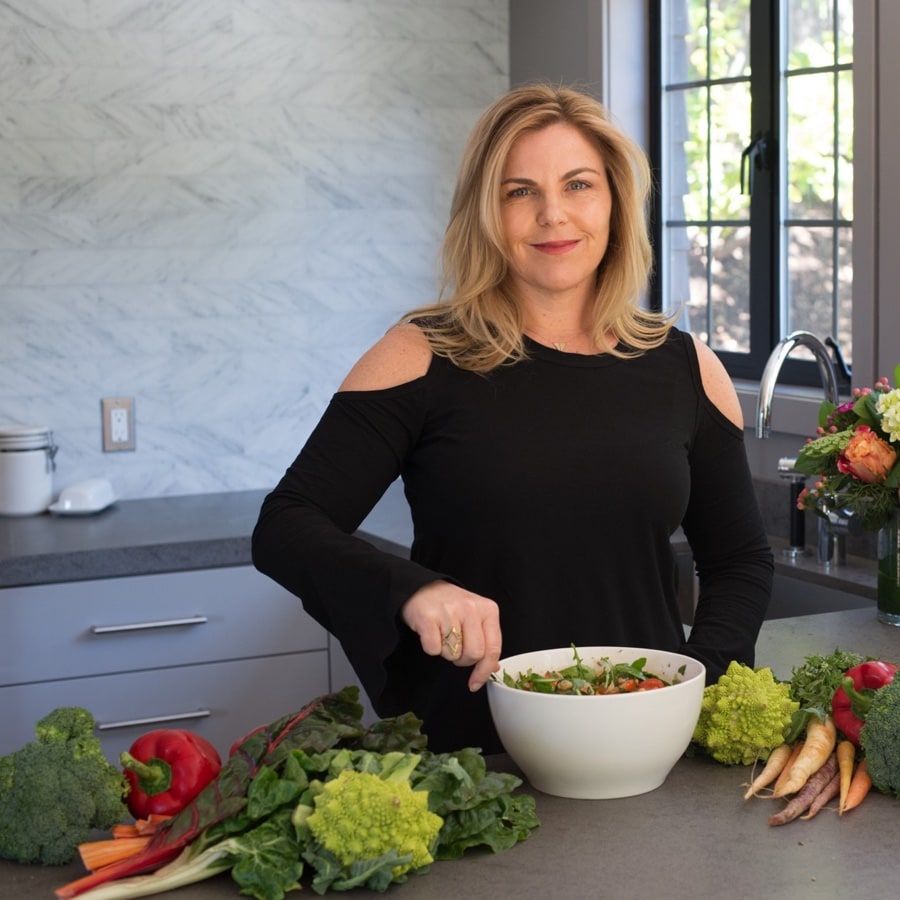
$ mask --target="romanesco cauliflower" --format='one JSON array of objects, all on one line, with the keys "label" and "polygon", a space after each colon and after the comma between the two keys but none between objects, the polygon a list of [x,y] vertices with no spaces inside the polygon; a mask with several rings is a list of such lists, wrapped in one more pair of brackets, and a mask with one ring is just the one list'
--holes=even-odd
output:
[{"label": "romanesco cauliflower", "polygon": [[[390,871],[394,880],[401,879],[407,872],[427,866],[434,860],[432,854],[444,819],[428,810],[428,792],[413,790],[409,782],[407,770],[396,771],[386,778],[374,773],[345,769],[336,777],[326,782],[315,799],[315,808],[305,821],[312,836],[346,868],[363,861],[373,861],[393,851],[398,856]],[[413,766],[419,758],[413,754]]]},{"label": "romanesco cauliflower", "polygon": [[749,765],[758,759],[766,760],[771,751],[782,742],[790,726],[793,713],[799,708],[799,704],[790,698],[790,683],[776,681],[770,667],[755,669],[733,660],[717,682],[705,688],[699,718],[692,738],[714,758],[721,763]]}]

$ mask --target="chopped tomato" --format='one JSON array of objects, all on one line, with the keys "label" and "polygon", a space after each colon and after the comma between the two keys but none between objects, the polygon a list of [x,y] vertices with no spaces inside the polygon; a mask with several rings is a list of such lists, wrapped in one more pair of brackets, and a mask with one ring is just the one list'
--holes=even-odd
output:
[{"label": "chopped tomato", "polygon": [[635,678],[623,678],[618,681],[616,686],[620,692],[633,692],[639,688],[639,681]]},{"label": "chopped tomato", "polygon": [[661,688],[665,686],[664,682],[660,678],[651,677],[644,680],[636,690],[643,691]]}]

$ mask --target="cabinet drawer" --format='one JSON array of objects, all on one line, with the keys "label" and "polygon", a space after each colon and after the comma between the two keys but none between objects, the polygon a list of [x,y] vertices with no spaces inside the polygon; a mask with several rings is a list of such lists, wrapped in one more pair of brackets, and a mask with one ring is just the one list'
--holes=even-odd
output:
[{"label": "cabinet drawer", "polygon": [[117,764],[119,754],[130,746],[136,737],[156,727],[182,727],[196,732],[210,740],[224,757],[233,742],[254,728],[302,708],[309,700],[329,691],[327,650],[288,655],[163,669],[0,688],[0,755],[8,754],[34,738],[34,723],[56,706],[75,705],[88,709],[97,719],[99,735],[109,761]]},{"label": "cabinet drawer", "polygon": [[0,686],[186,664],[228,660],[326,648],[327,632],[305,613],[298,599],[250,566],[33,586],[0,590]]}]

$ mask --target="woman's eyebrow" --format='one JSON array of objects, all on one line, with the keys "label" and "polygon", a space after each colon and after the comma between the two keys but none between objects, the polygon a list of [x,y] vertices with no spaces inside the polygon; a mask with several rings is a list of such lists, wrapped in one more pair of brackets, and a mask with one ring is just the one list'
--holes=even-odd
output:
[{"label": "woman's eyebrow", "polygon": [[[563,174],[559,180],[564,181],[583,173],[589,172],[599,176],[603,174],[592,167],[584,166],[569,171]],[[501,185],[509,184],[513,183],[532,186],[536,184],[535,180],[525,177],[510,177],[502,180]]]}]

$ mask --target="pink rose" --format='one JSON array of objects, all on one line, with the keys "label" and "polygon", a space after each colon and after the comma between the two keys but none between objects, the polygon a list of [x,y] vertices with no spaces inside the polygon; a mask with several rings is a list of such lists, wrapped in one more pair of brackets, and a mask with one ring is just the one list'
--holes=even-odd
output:
[{"label": "pink rose", "polygon": [[837,460],[837,467],[841,473],[849,474],[866,483],[882,483],[897,461],[897,453],[890,444],[877,436],[868,426],[860,425]]}]

